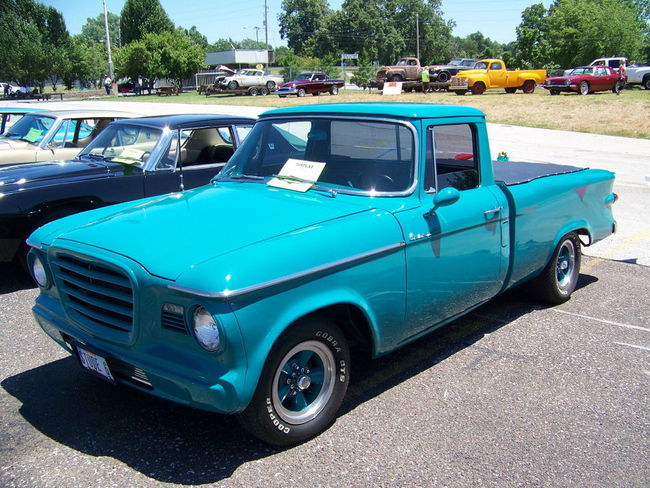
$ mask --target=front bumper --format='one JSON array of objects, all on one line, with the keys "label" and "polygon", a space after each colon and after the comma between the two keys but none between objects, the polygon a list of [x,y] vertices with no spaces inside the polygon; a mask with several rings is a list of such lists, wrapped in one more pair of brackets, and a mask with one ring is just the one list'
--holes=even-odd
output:
[{"label": "front bumper", "polygon": [[543,84],[542,87],[550,91],[553,90],[553,91],[564,92],[573,92],[578,91],[578,85],[549,85]]},{"label": "front bumper", "polygon": [[124,384],[171,401],[196,408],[221,413],[234,413],[242,410],[246,406],[241,404],[236,387],[242,378],[234,370],[222,370],[216,363],[214,373],[209,377],[199,375],[193,376],[185,375],[170,367],[162,366],[158,356],[162,352],[167,356],[174,357],[174,350],[170,347],[165,348],[160,345],[147,354],[142,351],[130,351],[111,343],[94,338],[73,327],[60,315],[52,310],[50,306],[46,307],[45,303],[56,300],[40,296],[32,310],[36,321],[46,334],[70,353],[75,355],[73,345],[85,346],[93,352],[98,352],[106,361],[117,383]]},{"label": "front bumper", "polygon": [[275,92],[275,94],[283,96],[290,95],[297,95],[297,91],[298,91],[296,87],[279,87]]}]

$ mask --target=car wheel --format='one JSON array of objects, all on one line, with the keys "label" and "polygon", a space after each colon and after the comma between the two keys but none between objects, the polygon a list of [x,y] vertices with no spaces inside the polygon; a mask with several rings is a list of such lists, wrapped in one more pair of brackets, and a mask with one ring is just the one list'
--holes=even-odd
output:
[{"label": "car wheel", "polygon": [[586,81],[582,81],[579,86],[579,91],[577,92],[581,95],[587,95],[589,92],[589,83]]},{"label": "car wheel", "polygon": [[619,81],[617,81],[614,85],[612,89],[612,91],[614,94],[618,94],[622,91],[623,87],[623,82]]},{"label": "car wheel", "polygon": [[389,81],[394,82],[399,82],[403,81],[403,79],[401,75],[395,74],[390,76]]},{"label": "car wheel", "polygon": [[233,80],[229,82],[227,86],[229,90],[236,90],[239,86],[238,82]]},{"label": "car wheel", "polygon": [[437,79],[438,82],[444,83],[449,81],[451,77],[451,75],[450,73],[446,71],[443,71],[439,73]]},{"label": "car wheel", "polygon": [[522,86],[522,91],[526,94],[530,94],[534,92],[536,86],[535,81],[531,80],[526,80]]},{"label": "car wheel", "polygon": [[287,330],[279,337],[268,356],[252,400],[239,417],[242,426],[255,436],[272,445],[285,446],[302,442],[319,434],[332,423],[346,392],[349,380],[349,350],[344,335],[336,324],[321,316],[312,316],[302,320]]},{"label": "car wheel", "polygon": [[266,88],[270,91],[271,91],[276,87],[276,83],[273,81],[270,80],[266,82]]},{"label": "car wheel", "polygon": [[251,87],[250,89],[249,87],[248,94],[251,96],[257,96],[259,92],[257,88],[255,87]]},{"label": "car wheel", "polygon": [[306,95],[306,91],[302,88],[299,88],[297,91],[297,96],[300,97],[304,97]]},{"label": "car wheel", "polygon": [[264,87],[261,87],[259,90],[259,94],[262,96],[266,96],[270,93],[269,92],[268,88]]},{"label": "car wheel", "polygon": [[332,86],[330,91],[331,95],[337,95],[339,92],[339,88],[336,86]]},{"label": "car wheel", "polygon": [[647,75],[643,78],[642,85],[646,90],[650,90],[650,75]]},{"label": "car wheel", "polygon": [[556,305],[566,302],[571,296],[576,287],[579,275],[581,260],[580,241],[576,233],[573,232],[566,235],[561,239],[550,260],[540,275],[531,282],[535,293],[543,302]]},{"label": "car wheel", "polygon": [[559,95],[560,92],[557,90],[550,90],[550,95],[556,96],[554,95]]},{"label": "car wheel", "polygon": [[467,90],[454,90],[455,94],[461,96],[465,95],[467,92]]},{"label": "car wheel", "polygon": [[517,88],[509,87],[504,89],[507,94],[512,94],[516,93]]},{"label": "car wheel", "polygon": [[477,82],[471,87],[471,91],[473,95],[482,95],[485,91],[486,87],[485,86],[482,82]]}]

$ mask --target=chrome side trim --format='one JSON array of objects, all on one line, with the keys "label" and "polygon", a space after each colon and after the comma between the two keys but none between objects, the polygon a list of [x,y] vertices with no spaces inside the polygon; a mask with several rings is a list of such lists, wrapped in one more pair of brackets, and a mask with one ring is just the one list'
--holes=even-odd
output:
[{"label": "chrome side trim", "polygon": [[390,252],[404,247],[407,244],[403,241],[398,243],[393,244],[345,258],[322,265],[271,280],[235,290],[225,290],[217,292],[204,291],[176,285],[168,285],[168,289],[181,292],[208,298],[227,299],[236,297],[281,284],[346,265],[382,254]]}]

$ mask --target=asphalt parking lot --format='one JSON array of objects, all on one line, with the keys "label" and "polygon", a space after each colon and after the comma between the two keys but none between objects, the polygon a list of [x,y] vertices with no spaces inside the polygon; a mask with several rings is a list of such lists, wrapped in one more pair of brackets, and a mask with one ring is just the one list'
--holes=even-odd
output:
[{"label": "asphalt parking lot", "polygon": [[38,330],[29,313],[36,290],[5,282],[0,297],[0,318],[5,332],[0,336],[0,487],[108,487],[206,485],[235,487],[280,486],[415,486],[438,487],[504,486],[547,487],[556,486],[647,487],[650,471],[647,461],[650,445],[650,314],[648,307],[649,267],[587,257],[577,292],[569,302],[556,308],[539,308],[522,289],[509,293],[438,332],[377,361],[360,358],[353,366],[348,396],[336,423],[321,436],[300,446],[284,450],[271,449],[245,434],[231,417],[197,411],[157,399],[125,387],[114,387],[81,371],[74,360]]},{"label": "asphalt parking lot", "polygon": [[[29,314],[37,290],[8,268],[0,268],[0,428],[0,487],[138,487],[205,485],[232,487],[307,486],[340,487],[486,487],[647,487],[650,479],[650,292],[650,234],[647,220],[650,188],[643,179],[650,166],[644,142],[623,162],[596,158],[597,163],[617,165],[617,190],[622,196],[615,210],[622,233],[587,251],[577,291],[568,303],[548,309],[530,300],[525,289],[514,290],[440,330],[388,356],[374,361],[353,357],[350,389],[336,423],[318,438],[291,449],[275,450],[246,435],[232,417],[197,411],[146,395],[126,387],[114,387],[81,371],[73,358],[47,338]],[[546,161],[554,154],[538,140],[526,147],[508,140],[504,126],[489,129],[492,139],[508,145],[511,156]],[[591,135],[611,153],[621,150],[608,139]],[[592,143],[580,136],[573,139],[578,151]]]}]

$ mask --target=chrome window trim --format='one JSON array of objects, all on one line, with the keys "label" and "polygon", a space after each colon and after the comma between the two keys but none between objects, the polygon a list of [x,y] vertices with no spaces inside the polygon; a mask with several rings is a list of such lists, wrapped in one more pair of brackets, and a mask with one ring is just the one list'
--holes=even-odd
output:
[{"label": "chrome window trim", "polygon": [[405,190],[398,192],[376,192],[348,189],[330,186],[325,182],[317,182],[321,185],[331,189],[341,194],[350,195],[372,197],[401,197],[410,195],[417,189],[420,166],[419,143],[418,132],[414,125],[408,120],[398,120],[386,117],[379,117],[331,114],[317,114],[313,115],[303,114],[298,115],[288,114],[278,115],[261,117],[258,122],[271,121],[290,121],[298,119],[307,119],[354,120],[376,122],[383,122],[402,125],[406,127],[411,131],[413,138],[413,150],[414,168],[412,184]]},{"label": "chrome window trim", "polygon": [[407,244],[403,241],[355,255],[312,268],[239,289],[216,292],[204,291],[172,284],[168,285],[168,289],[202,297],[221,299],[228,299],[237,297],[274,286],[292,281],[312,275],[373,257],[382,254],[388,253],[401,248]]}]

